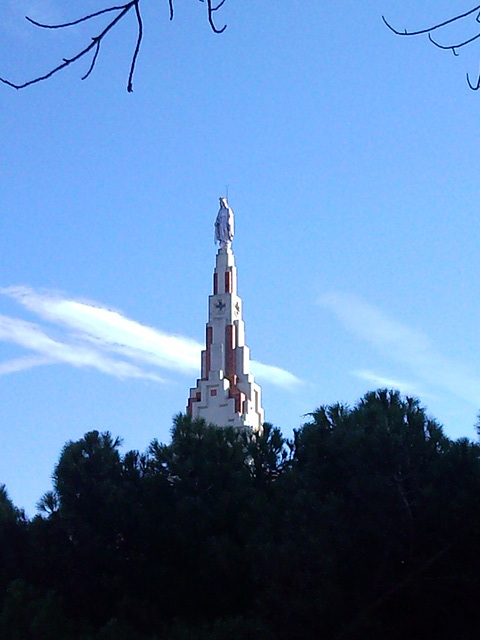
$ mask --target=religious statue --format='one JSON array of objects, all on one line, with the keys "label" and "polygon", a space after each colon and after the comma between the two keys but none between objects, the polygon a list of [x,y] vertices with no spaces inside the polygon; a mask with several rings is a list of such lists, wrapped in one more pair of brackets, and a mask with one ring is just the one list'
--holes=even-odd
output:
[{"label": "religious statue", "polygon": [[224,197],[219,198],[220,204],[220,208],[215,223],[215,242],[220,242],[220,248],[229,248],[234,235],[234,215],[232,210],[229,206],[226,198]]}]

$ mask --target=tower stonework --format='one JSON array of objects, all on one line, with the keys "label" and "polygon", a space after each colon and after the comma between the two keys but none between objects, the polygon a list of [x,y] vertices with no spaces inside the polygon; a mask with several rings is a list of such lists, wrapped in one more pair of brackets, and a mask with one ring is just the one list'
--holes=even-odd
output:
[{"label": "tower stonework", "polygon": [[[186,412],[194,418],[199,417],[219,426],[231,426],[251,429],[254,433],[263,431],[264,414],[261,402],[261,388],[255,381],[249,369],[250,363],[249,349],[245,343],[245,330],[242,315],[242,301],[237,292],[237,273],[234,256],[231,246],[233,235],[233,213],[226,202],[222,197],[220,210],[216,224],[216,239],[220,242],[213,278],[213,295],[209,295],[209,313],[206,328],[206,347],[201,356],[201,378],[197,380],[197,386],[191,389]],[[222,214],[222,225],[228,215],[230,221],[229,232],[225,231],[226,226],[220,227],[219,219]]]}]

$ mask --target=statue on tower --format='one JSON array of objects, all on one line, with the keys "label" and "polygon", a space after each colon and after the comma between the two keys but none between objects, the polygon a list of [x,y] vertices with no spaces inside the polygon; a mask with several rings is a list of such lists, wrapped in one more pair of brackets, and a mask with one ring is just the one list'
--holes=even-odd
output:
[{"label": "statue on tower", "polygon": [[220,248],[229,248],[234,235],[234,215],[232,210],[229,206],[226,198],[222,197],[219,199],[220,203],[220,208],[215,223],[215,242],[220,242]]}]

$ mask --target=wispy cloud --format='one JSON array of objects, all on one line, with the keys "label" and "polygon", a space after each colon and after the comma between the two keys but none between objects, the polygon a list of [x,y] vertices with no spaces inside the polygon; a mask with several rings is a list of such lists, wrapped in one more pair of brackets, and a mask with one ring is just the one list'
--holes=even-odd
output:
[{"label": "wispy cloud", "polygon": [[387,315],[384,311],[355,296],[342,293],[329,293],[319,298],[319,304],[333,312],[349,332],[368,342],[380,352],[391,360],[406,366],[417,379],[440,390],[447,391],[477,407],[480,396],[480,378],[475,371],[470,371],[466,365],[443,355],[424,332],[412,328]]},{"label": "wispy cloud", "polygon": [[[141,377],[159,381],[164,379],[158,375],[158,368],[193,375],[198,373],[202,345],[187,337],[170,334],[142,324],[127,317],[120,312],[89,301],[71,299],[49,292],[39,292],[24,286],[0,288],[0,293],[15,300],[42,320],[61,328],[60,335],[51,336],[54,327],[44,326],[5,316],[0,316],[0,340],[18,344],[37,355],[0,363],[0,375],[43,364],[64,363],[79,367],[92,367],[104,373],[121,377]],[[294,375],[278,367],[252,362],[252,368],[258,377],[282,387],[288,387],[299,381]]]},{"label": "wispy cloud", "polygon": [[38,293],[27,287],[10,287],[0,289],[0,293],[10,296],[34,313],[46,320],[73,330],[78,338],[89,342],[98,349],[111,351],[129,359],[137,360],[157,366],[189,373],[198,368],[201,345],[195,341],[184,337],[172,335],[144,325],[126,317],[116,310],[107,309],[95,303],[64,298],[48,293]]},{"label": "wispy cloud", "polygon": [[[405,394],[419,394],[418,390],[415,385],[409,382],[406,382],[375,374],[375,373],[368,370],[356,370],[351,373],[358,378],[367,381],[377,388],[383,388],[396,389]],[[421,394],[423,398],[425,394]]]},{"label": "wispy cloud", "polygon": [[252,361],[251,364],[252,373],[261,380],[270,382],[270,383],[283,388],[292,390],[302,383],[300,379],[291,373],[278,367],[261,363],[257,361]]},{"label": "wispy cloud", "polygon": [[0,363],[0,375],[17,372],[39,366],[47,364],[51,364],[54,362],[46,358],[32,356],[30,357],[26,357],[7,360]]},{"label": "wispy cloud", "polygon": [[43,357],[26,358],[8,361],[2,364],[1,372],[6,373],[40,365],[56,363],[63,363],[78,367],[92,367],[102,372],[120,377],[146,377],[160,381],[159,377],[153,373],[145,371],[134,365],[125,361],[112,359],[99,351],[84,345],[71,343],[61,340],[53,339],[42,329],[38,325],[15,318],[0,315],[0,340],[17,344],[32,352],[38,354]]}]

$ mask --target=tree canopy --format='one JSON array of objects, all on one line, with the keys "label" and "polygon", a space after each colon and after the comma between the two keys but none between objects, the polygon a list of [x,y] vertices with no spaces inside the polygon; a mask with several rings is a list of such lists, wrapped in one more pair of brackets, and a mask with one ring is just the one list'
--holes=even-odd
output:
[{"label": "tree canopy", "polygon": [[11,639],[122,640],[318,639],[472,638],[478,629],[480,514],[480,445],[465,439],[451,441],[417,401],[389,390],[368,393],[353,407],[338,404],[315,409],[289,442],[276,427],[267,424],[261,437],[229,428],[221,429],[183,415],[175,417],[169,445],[154,440],[146,453],[120,451],[121,439],[95,431],[65,445],[53,473],[53,489],[39,500],[39,515],[29,521],[10,501],[4,488],[0,493],[0,636]]}]

